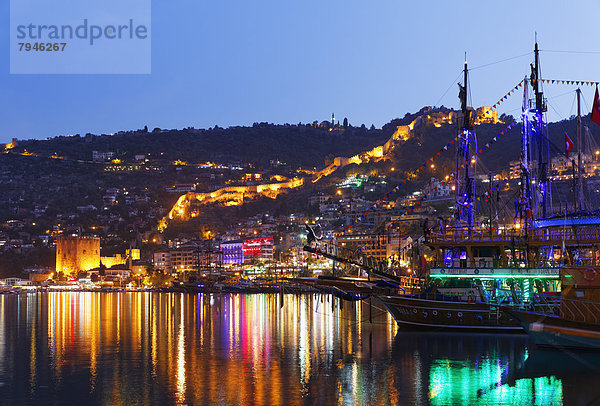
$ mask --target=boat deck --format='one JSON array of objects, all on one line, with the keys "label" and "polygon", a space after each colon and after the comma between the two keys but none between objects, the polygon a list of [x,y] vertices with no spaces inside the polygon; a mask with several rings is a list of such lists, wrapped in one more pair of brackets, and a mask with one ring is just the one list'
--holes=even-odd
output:
[{"label": "boat deck", "polygon": [[512,230],[505,230],[495,231],[491,233],[485,230],[468,233],[463,230],[452,230],[445,233],[436,233],[432,232],[429,236],[427,243],[434,246],[445,246],[449,247],[471,245],[492,246],[516,244],[527,244],[531,246],[543,246],[554,245],[561,246],[564,240],[565,245],[585,245],[600,246],[600,227],[594,226],[583,226],[575,228],[558,228],[529,229],[526,236],[524,231],[517,233]]}]

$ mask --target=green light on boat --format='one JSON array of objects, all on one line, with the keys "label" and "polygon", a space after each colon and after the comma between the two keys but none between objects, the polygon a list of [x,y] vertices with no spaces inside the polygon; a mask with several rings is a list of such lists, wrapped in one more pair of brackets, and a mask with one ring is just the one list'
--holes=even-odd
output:
[{"label": "green light on boat", "polygon": [[560,279],[559,275],[538,274],[520,275],[503,274],[485,275],[451,275],[435,274],[431,274],[430,277],[441,278],[457,278],[480,279],[505,279],[509,278],[520,279]]}]

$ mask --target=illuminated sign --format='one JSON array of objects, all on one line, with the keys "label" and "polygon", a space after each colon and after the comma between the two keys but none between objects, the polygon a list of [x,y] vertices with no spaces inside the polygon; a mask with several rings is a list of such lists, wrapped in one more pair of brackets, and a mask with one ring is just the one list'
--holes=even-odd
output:
[{"label": "illuminated sign", "polygon": [[430,277],[453,278],[467,277],[471,278],[475,277],[484,278],[534,278],[559,279],[559,268],[432,268],[430,271]]},{"label": "illuminated sign", "polygon": [[256,257],[260,255],[263,247],[273,247],[273,237],[264,237],[266,238],[249,239],[243,241],[243,251],[244,257]]}]

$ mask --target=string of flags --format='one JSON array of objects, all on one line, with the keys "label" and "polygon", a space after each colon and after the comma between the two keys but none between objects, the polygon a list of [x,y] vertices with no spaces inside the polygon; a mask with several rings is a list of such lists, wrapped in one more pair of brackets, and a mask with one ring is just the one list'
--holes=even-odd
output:
[{"label": "string of flags", "polygon": [[583,81],[563,80],[545,79],[541,79],[539,80],[543,83],[554,84],[560,84],[575,85],[580,86],[584,85],[591,86],[599,86],[600,82],[596,81]]},{"label": "string of flags", "polygon": [[[399,223],[401,219],[411,212],[416,208],[421,205],[426,198],[430,197],[432,193],[438,190],[439,186],[437,186],[426,193],[410,207],[409,207],[396,219],[391,221],[386,228],[388,230],[392,228],[395,223]],[[492,145],[509,132],[512,128],[518,124],[516,120],[513,120],[507,127],[494,137],[474,154],[470,159],[475,159]],[[355,251],[357,254],[369,245],[373,245],[377,236],[373,236],[370,241]],[[462,164],[458,169],[459,172],[471,163],[469,159]],[[458,137],[456,137],[444,147],[440,151],[449,149],[447,147],[457,141]],[[399,189],[399,187],[407,182],[405,179],[401,184],[395,187],[388,195]],[[452,172],[446,179],[454,179],[458,172]],[[449,181],[441,180],[440,182],[440,186],[450,185]],[[361,219],[365,217],[370,212],[371,208],[361,216]],[[345,231],[349,231],[356,222],[355,220]],[[415,173],[423,169],[423,165],[413,172]],[[439,151],[434,157],[438,157],[440,153]],[[379,200],[382,201],[386,199],[386,197]],[[479,196],[476,200],[480,200]],[[486,193],[489,193],[491,190]]]},{"label": "string of flags", "polygon": [[[497,135],[490,140],[485,146],[478,150],[471,158],[471,160],[477,158],[482,152],[486,150],[492,145],[500,138],[508,133],[514,126],[518,124],[515,119],[513,122]],[[413,211],[414,207],[422,204],[422,202],[434,192],[438,190],[438,187],[435,187],[434,189],[427,193],[423,195],[423,197],[412,206],[407,209],[400,217],[401,218],[407,214]],[[470,159],[462,164],[458,169],[459,172],[470,164]],[[387,229],[391,229],[394,223],[399,221],[399,219],[393,221],[388,225]],[[452,180],[457,174],[455,171],[447,177]],[[444,186],[449,184],[447,181],[441,180],[439,185]]]},{"label": "string of flags", "polygon": [[506,100],[509,96],[515,92],[523,85],[524,79],[523,79],[513,88],[509,91],[495,103],[493,105],[489,111],[488,109],[488,113],[492,110],[496,110],[497,107]]},{"label": "string of flags", "polygon": [[[446,151],[458,140],[458,135],[445,145],[435,154],[429,158],[426,162],[421,165],[415,170],[408,173],[408,177],[395,187],[388,192],[380,199],[374,204],[366,210],[363,214],[344,229],[344,232],[350,232],[353,226],[361,222],[367,217],[369,213],[373,211],[381,204],[386,201],[390,198],[392,194],[398,192],[400,188],[408,182],[408,180],[414,177],[423,170],[437,158],[441,156],[442,153]],[[357,250],[358,253],[364,246]],[[331,240],[327,242],[328,244]]]},{"label": "string of flags", "polygon": [[[482,147],[478,149],[476,153],[471,157],[471,160],[476,159],[479,154],[486,150],[495,143],[509,131],[515,126],[517,125],[517,121],[513,120],[507,127],[494,137]],[[462,166],[458,168],[458,172],[470,164],[470,160],[466,160]]]},{"label": "string of flags", "polygon": [[[596,81],[582,81],[566,80],[544,79],[540,79],[541,83],[554,84],[562,84],[582,86],[584,85],[591,86],[596,86],[600,85],[600,82]],[[524,78],[514,87],[509,91],[495,103],[492,105],[491,110],[488,110],[488,114],[492,110],[496,110],[499,105],[508,99],[508,97],[515,92],[521,87],[523,86]]]},{"label": "string of flags", "polygon": [[354,225],[365,219],[370,212],[375,210],[379,205],[385,202],[405,184],[412,178],[431,164],[436,159],[440,157],[442,153],[446,151],[458,140],[458,136],[457,136],[449,142],[444,146],[435,154],[429,158],[426,162],[421,165],[415,170],[408,174],[408,179],[403,180],[402,182],[388,192],[380,199],[374,204],[370,207],[358,218],[349,225],[344,231],[347,232],[351,230]]},{"label": "string of flags", "polygon": [[512,180],[517,179],[517,177],[513,177],[509,175],[503,178],[496,179],[494,180],[498,183],[498,187],[491,186],[489,189],[480,196],[476,197],[479,202],[482,198],[486,200],[491,197],[491,192],[500,190],[500,188],[499,184],[503,182],[507,182]]}]

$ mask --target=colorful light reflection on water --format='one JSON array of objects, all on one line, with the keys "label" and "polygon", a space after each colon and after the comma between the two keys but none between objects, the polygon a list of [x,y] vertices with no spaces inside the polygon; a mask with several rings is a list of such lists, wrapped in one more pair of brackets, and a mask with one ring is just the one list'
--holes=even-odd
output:
[{"label": "colorful light reflection on water", "polygon": [[[546,367],[537,367],[526,336],[461,335],[399,332],[394,321],[374,303],[343,303],[326,295],[285,295],[282,302],[281,295],[199,295],[144,293],[40,293],[24,295],[0,295],[0,403],[66,402],[100,404],[142,403],[147,404],[427,404],[439,405],[460,404],[561,404],[577,396],[592,399],[597,394],[595,382],[600,376],[597,370],[588,370],[584,378],[578,377],[579,368],[561,376],[561,371],[546,374]],[[563,365],[574,357],[557,362]],[[536,362],[552,358],[545,355]]]}]

